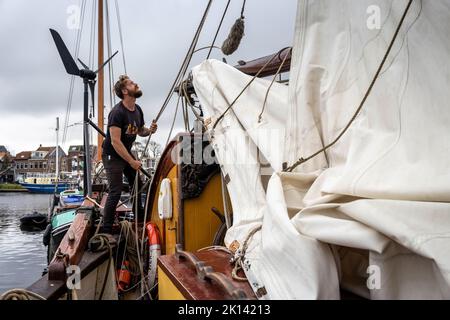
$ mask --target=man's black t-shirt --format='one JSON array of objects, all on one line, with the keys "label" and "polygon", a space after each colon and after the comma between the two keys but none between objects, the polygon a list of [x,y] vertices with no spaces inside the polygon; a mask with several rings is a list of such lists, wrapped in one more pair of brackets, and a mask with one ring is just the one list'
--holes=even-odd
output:
[{"label": "man's black t-shirt", "polygon": [[121,140],[128,152],[130,152],[133,143],[136,139],[138,129],[144,126],[144,118],[142,110],[136,103],[134,111],[128,110],[120,101],[110,112],[108,118],[108,126],[106,138],[103,143],[103,155],[110,155],[117,158],[122,158],[117,153],[111,143],[110,127],[113,126],[121,128]]}]

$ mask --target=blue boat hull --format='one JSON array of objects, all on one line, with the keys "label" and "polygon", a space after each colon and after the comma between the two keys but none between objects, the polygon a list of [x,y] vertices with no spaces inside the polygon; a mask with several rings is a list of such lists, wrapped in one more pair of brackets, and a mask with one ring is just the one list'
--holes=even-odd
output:
[{"label": "blue boat hull", "polygon": [[82,195],[62,195],[64,196],[60,196],[60,201],[65,205],[81,205],[84,200],[84,196]]},{"label": "blue boat hull", "polygon": [[[51,194],[55,192],[55,184],[39,184],[21,183],[21,186],[25,188],[30,192],[32,193]],[[65,183],[59,183],[56,192],[59,193],[65,190],[69,189],[69,184]]]}]

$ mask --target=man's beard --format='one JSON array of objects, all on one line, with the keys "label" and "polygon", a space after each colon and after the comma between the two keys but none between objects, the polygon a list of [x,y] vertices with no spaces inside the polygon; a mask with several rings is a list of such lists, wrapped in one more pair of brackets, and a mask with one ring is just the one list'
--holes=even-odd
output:
[{"label": "man's beard", "polygon": [[140,98],[143,94],[144,93],[140,90],[136,90],[138,91],[134,91],[132,95],[133,97],[137,99],[138,98]]}]

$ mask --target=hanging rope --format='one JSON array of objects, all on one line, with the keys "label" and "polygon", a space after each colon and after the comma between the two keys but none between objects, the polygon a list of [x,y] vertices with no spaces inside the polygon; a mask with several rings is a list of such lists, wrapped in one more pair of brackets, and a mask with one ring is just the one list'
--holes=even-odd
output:
[{"label": "hanging rope", "polygon": [[250,239],[254,236],[254,234],[262,229],[262,228],[261,224],[251,230],[247,236],[243,244],[242,249],[238,249],[235,255],[230,262],[234,263],[234,267],[232,271],[232,278],[239,281],[247,281],[247,278],[238,276],[238,271],[242,269],[243,269],[244,259],[245,261],[245,255],[247,251]]},{"label": "hanging rope", "polygon": [[168,144],[173,131],[175,122],[178,114],[178,110],[180,101],[181,100],[181,96],[179,96],[177,100],[176,108],[175,111],[173,120],[171,126],[168,136],[168,137],[166,141],[166,147]]},{"label": "hanging rope", "polygon": [[228,36],[224,42],[223,43],[222,47],[222,51],[225,55],[229,55],[235,52],[239,46],[240,43],[244,34],[245,26],[244,21],[245,17],[243,16],[244,12],[246,0],[244,0],[243,3],[241,11],[241,16],[235,22],[232,27]]},{"label": "hanging rope", "polygon": [[[109,58],[112,54],[112,50],[111,33],[110,21],[109,12],[109,1],[107,1],[105,6],[106,20],[107,43],[107,48],[108,56]],[[112,107],[113,105],[113,100],[115,105],[115,95],[113,95],[112,84],[114,80],[113,61],[112,59],[108,64],[109,89],[109,106]]]},{"label": "hanging rope", "polygon": [[90,239],[88,245],[89,249],[93,252],[98,252],[106,250],[104,249],[108,250],[109,254],[108,264],[107,268],[103,282],[101,292],[100,290],[99,300],[102,300],[106,287],[111,266],[111,261],[112,263],[113,259],[112,247],[110,243],[110,239],[108,234],[97,233]]},{"label": "hanging rope", "polygon": [[[180,68],[174,81],[164,102],[153,122],[157,123],[162,114],[167,107],[170,100],[174,93],[175,88],[182,80],[189,66],[191,59],[199,38],[200,34],[202,30],[211,6],[213,0],[209,0],[199,25],[197,29],[187,53]],[[147,139],[147,141],[144,150],[144,154],[145,154],[152,136],[151,132]]]},{"label": "hanging rope", "polygon": [[136,238],[135,232],[130,222],[125,220],[126,221],[120,221],[119,223],[126,242],[125,247],[124,253],[121,263],[123,264],[125,260],[125,255],[129,261],[129,265],[130,273],[134,276],[140,275],[140,269],[139,265],[140,263],[137,250],[136,251],[137,245],[135,240]]},{"label": "hanging rope", "polygon": [[94,70],[93,64],[94,66],[95,46],[95,36],[97,13],[96,15],[97,7],[97,1],[93,1],[92,4],[91,28],[90,42],[89,57],[88,65],[91,70]]},{"label": "hanging rope", "polygon": [[125,74],[127,74],[126,62],[125,55],[124,45],[122,28],[121,24],[120,13],[119,5],[117,0],[115,0],[116,13],[118,24],[120,41],[121,45],[122,57],[124,69]]},{"label": "hanging rope", "polygon": [[204,46],[206,47],[202,47],[197,49],[192,53],[196,53],[203,50],[207,49],[211,49],[215,48],[216,49],[220,49],[220,47],[214,46]]},{"label": "hanging rope", "polygon": [[202,118],[202,114],[199,114],[195,109],[195,108],[199,108],[201,113],[202,113],[201,108],[197,107],[194,101],[194,103],[191,102],[191,98],[188,93],[188,89],[187,88],[189,80],[185,80],[179,85],[180,90],[179,94],[183,101],[182,102],[186,107],[185,115],[187,119],[188,120],[185,120],[186,131],[189,131],[188,124],[189,126],[188,109],[188,105],[196,118],[201,124],[203,129],[207,129],[204,123],[204,119]]},{"label": "hanging rope", "polygon": [[[142,280],[145,278],[143,268],[141,254],[143,251],[144,242],[144,238],[140,242],[138,237],[139,225],[138,220],[140,204],[138,203],[142,200],[138,197],[139,193],[138,189],[139,177],[139,173],[140,172],[136,171],[135,181],[134,185],[135,199],[134,203],[135,211],[135,216],[134,214],[135,220],[135,239],[137,258],[138,260],[139,272]],[[143,294],[148,288],[145,280],[141,286],[141,294]],[[145,220],[144,222],[144,231],[145,229]],[[151,300],[151,295],[150,298]]]},{"label": "hanging rope", "polygon": [[359,114],[371,92],[379,76],[395,42],[409,10],[413,1],[414,0],[409,0],[399,23],[396,29],[392,39],[384,56],[369,86],[367,91],[364,96],[357,109],[350,120],[345,127],[335,139],[330,143],[321,149],[309,156],[305,158],[302,157],[290,166],[286,168],[282,171],[291,172],[298,166],[310,160],[331,147],[339,141],[340,139],[349,128]]},{"label": "hanging rope", "polygon": [[[228,0],[227,4],[224,11],[218,27],[216,32],[209,50],[207,55],[206,59],[209,59],[211,52],[215,44],[215,42],[217,38],[219,32],[223,23],[225,17],[231,0]],[[242,16],[242,13],[241,14]]]},{"label": "hanging rope", "polygon": [[[71,76],[69,91],[68,99],[66,107],[66,111],[64,123],[64,127],[62,141],[63,146],[66,141],[68,128],[70,119],[71,107],[73,98],[73,94],[74,86],[75,76]],[[74,57],[78,58],[79,54],[81,39],[82,32],[84,24],[84,20],[86,8],[86,0],[83,0],[81,4],[81,12],[80,27],[78,30],[74,51],[75,53]]]},{"label": "hanging rope", "polygon": [[292,50],[292,48],[290,48],[289,52],[285,54],[285,56],[282,61],[273,78],[266,92],[266,94],[264,100],[262,109],[258,117],[258,123],[260,123],[262,119],[262,115],[264,112],[268,96],[269,93],[272,86],[275,81],[276,78],[280,72]]},{"label": "hanging rope", "polygon": [[167,106],[170,99],[174,93],[174,90],[184,76],[188,67],[192,57],[192,53],[194,52],[197,42],[205,21],[211,5],[213,0],[209,0],[209,1],[203,15],[190,46],[176,77],[163,104],[155,119],[157,122]]},{"label": "hanging rope", "polygon": [[256,78],[260,75],[262,71],[264,71],[267,66],[278,56],[279,58],[279,54],[290,47],[286,47],[286,48],[281,49],[278,53],[274,54],[261,68],[252,78],[233,101],[227,108],[219,117],[215,122],[213,126],[213,130],[215,129],[218,123],[222,120],[225,115],[233,106],[240,97]]}]

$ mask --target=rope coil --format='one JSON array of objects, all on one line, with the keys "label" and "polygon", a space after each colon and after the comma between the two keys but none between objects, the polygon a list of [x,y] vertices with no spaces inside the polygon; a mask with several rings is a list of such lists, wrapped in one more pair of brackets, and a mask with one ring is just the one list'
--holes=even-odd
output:
[{"label": "rope coil", "polygon": [[259,231],[262,229],[262,225],[259,225],[252,229],[247,236],[243,244],[242,249],[238,249],[235,254],[235,256],[231,259],[230,263],[234,263],[234,267],[232,271],[232,278],[238,281],[247,281],[247,277],[242,277],[238,276],[238,271],[244,269],[244,264],[246,263],[245,256],[245,255],[247,251],[250,239]]},{"label": "rope coil", "polygon": [[0,300],[46,300],[45,298],[38,294],[25,289],[12,289],[7,291],[0,296]]}]

